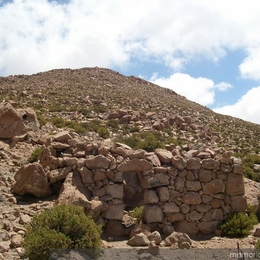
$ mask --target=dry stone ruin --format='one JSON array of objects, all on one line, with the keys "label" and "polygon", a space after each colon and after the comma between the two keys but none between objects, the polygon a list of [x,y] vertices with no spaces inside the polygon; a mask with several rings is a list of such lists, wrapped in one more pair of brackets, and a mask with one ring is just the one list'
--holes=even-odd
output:
[{"label": "dry stone ruin", "polygon": [[16,183],[13,188],[13,192],[19,195],[32,194],[37,197],[42,198],[46,197],[58,190],[57,203],[72,203],[84,206],[97,222],[103,225],[104,227],[114,225],[123,227],[117,235],[126,235],[129,224],[126,217],[129,210],[141,205],[145,205],[143,219],[143,223],[149,225],[151,229],[170,233],[174,230],[192,235],[199,233],[208,234],[215,232],[217,225],[226,218],[230,213],[244,210],[247,204],[244,194],[244,183],[241,159],[231,157],[230,153],[219,147],[197,146],[190,148],[186,146],[181,148],[169,145],[164,149],[157,149],[153,152],[147,152],[143,150],[133,150],[124,144],[107,141],[91,141],[74,133],[65,131],[54,135],[45,135],[39,141],[43,147],[43,151],[38,161],[22,166],[15,176]]}]

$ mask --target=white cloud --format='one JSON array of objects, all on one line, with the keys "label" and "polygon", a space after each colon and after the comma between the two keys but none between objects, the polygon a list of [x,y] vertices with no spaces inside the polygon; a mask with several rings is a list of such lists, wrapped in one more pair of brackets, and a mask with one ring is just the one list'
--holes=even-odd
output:
[{"label": "white cloud", "polygon": [[247,57],[239,67],[242,77],[244,78],[258,80],[259,82],[260,78],[260,55],[260,46],[258,46],[258,48],[251,49],[249,52]]},{"label": "white cloud", "polygon": [[215,84],[211,79],[199,77],[200,78],[194,78],[187,74],[180,73],[176,73],[167,78],[157,78],[157,76],[155,73],[150,80],[154,83],[163,87],[167,87],[184,96],[190,100],[194,101],[203,105],[213,105],[215,96],[215,91],[225,91],[233,86],[226,82],[222,82]]},{"label": "white cloud", "polygon": [[260,124],[260,119],[259,115],[260,107],[259,99],[260,93],[260,86],[253,88],[250,90],[243,96],[233,105],[229,105],[219,108],[212,109],[216,112],[221,114],[228,115],[239,118],[256,123]]},{"label": "white cloud", "polygon": [[226,49],[235,49],[242,48],[248,52],[248,56],[240,66],[241,76],[260,79],[257,73],[259,66],[255,57],[259,57],[260,35],[258,29],[260,25],[260,11],[257,0],[245,1],[225,0],[212,0],[190,1],[166,0],[162,2],[158,0],[133,0],[129,1],[113,0],[108,1],[72,0],[65,4],[59,4],[55,1],[39,0],[14,0],[13,2],[0,7],[0,74],[32,73],[41,70],[63,67],[103,66],[107,67],[120,66],[127,66],[132,57],[142,60],[154,59],[177,71],[181,70],[185,65],[199,55],[211,60],[217,61],[226,54]]}]

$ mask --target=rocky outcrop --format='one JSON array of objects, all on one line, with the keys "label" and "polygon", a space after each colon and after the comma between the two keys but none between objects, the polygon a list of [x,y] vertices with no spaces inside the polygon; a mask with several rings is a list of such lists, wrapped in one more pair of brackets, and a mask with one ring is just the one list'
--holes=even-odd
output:
[{"label": "rocky outcrop", "polygon": [[39,124],[35,113],[32,108],[22,109],[16,109],[9,103],[0,103],[0,138],[4,139],[8,139],[25,134],[26,133],[30,130],[35,130],[39,129]]},{"label": "rocky outcrop", "polygon": [[25,165],[17,172],[15,178],[16,182],[13,188],[13,192],[20,195],[30,193],[38,197],[45,197],[51,194],[51,187],[57,183],[63,182],[58,198],[56,203],[72,203],[84,206],[86,210],[90,212],[94,218],[104,225],[109,221],[122,221],[126,208],[132,208],[139,205],[145,205],[143,217],[143,222],[154,228],[167,231],[167,227],[172,226],[179,232],[195,235],[199,232],[206,234],[213,233],[218,223],[224,220],[232,212],[245,210],[246,204],[244,182],[242,168],[242,163],[239,159],[233,158],[223,149],[216,147],[198,149],[185,147],[185,149],[177,148],[172,150],[156,149],[154,153],[148,153],[143,150],[134,151],[129,147],[119,143],[114,144],[108,141],[93,143],[75,134],[64,131],[55,135],[42,139],[43,151],[38,163]]},{"label": "rocky outcrop", "polygon": [[21,167],[17,173],[16,172],[15,179],[16,183],[13,187],[12,191],[16,194],[20,195],[31,194],[39,198],[45,198],[51,195],[51,191],[49,183],[47,177],[46,173],[41,165],[37,162],[30,164]]}]

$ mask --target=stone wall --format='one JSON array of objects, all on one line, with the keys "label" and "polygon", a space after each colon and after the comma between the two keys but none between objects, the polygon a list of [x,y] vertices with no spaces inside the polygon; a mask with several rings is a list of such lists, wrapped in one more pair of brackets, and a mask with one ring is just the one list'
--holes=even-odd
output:
[{"label": "stone wall", "polygon": [[[242,165],[241,160],[231,157],[229,153],[222,148],[205,146],[199,146],[191,148],[187,146],[177,147],[169,145],[164,149],[158,149],[149,153],[143,150],[134,150],[123,144],[106,141],[95,142],[84,139],[73,133],[63,132],[55,135],[42,137],[40,141],[44,148],[43,152],[38,162],[24,166],[15,174],[16,183],[13,188],[13,192],[20,195],[30,193],[41,198],[48,195],[56,189],[60,189],[57,203],[73,203],[84,206],[92,215],[95,220],[105,226],[111,221],[123,222],[128,210],[141,205],[145,205],[143,221],[155,230],[165,230],[173,228],[177,231],[186,233],[193,236],[199,232],[206,234],[214,232],[219,222],[223,221],[232,212],[243,211],[246,207],[246,201],[244,197],[244,185]],[[32,177],[38,175],[37,180]]]}]

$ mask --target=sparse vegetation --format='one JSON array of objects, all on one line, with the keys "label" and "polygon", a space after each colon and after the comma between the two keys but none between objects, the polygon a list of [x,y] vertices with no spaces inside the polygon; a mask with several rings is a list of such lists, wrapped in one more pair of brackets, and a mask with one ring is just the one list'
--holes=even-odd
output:
[{"label": "sparse vegetation", "polygon": [[39,157],[43,150],[42,147],[38,147],[34,149],[31,154],[30,159],[29,157],[28,162],[32,163],[37,161],[38,157]]},{"label": "sparse vegetation", "polygon": [[235,153],[234,156],[242,159],[243,163],[243,172],[244,176],[248,178],[257,182],[260,182],[260,172],[256,172],[253,170],[254,164],[260,164],[260,156],[256,154],[247,154]]},{"label": "sparse vegetation", "polygon": [[92,249],[97,249],[101,247],[101,227],[95,224],[95,223],[90,217],[86,216],[82,207],[71,205],[57,205],[50,210],[44,211],[34,216],[31,223],[27,228],[24,239],[23,246],[25,249],[26,255],[31,260],[36,260],[40,259],[45,260],[49,259],[49,254],[51,249],[59,248],[60,249],[70,249],[74,248],[79,249],[83,248]]},{"label": "sparse vegetation", "polygon": [[243,212],[235,213],[231,214],[228,219],[218,226],[218,227],[221,231],[221,235],[224,236],[232,238],[236,238],[245,237],[249,235],[251,230],[252,230],[254,225],[258,223],[258,221],[257,217],[253,211],[252,207],[250,205],[246,211],[247,212]]},{"label": "sparse vegetation", "polygon": [[130,216],[136,219],[137,222],[140,222],[141,221],[143,216],[144,206],[138,206],[140,207],[136,207],[130,212]]},{"label": "sparse vegetation", "polygon": [[100,137],[105,138],[103,139],[109,138],[109,132],[107,128],[105,127],[100,127],[97,129],[97,133],[98,133]]},{"label": "sparse vegetation", "polygon": [[150,132],[142,132],[138,133],[134,133],[131,137],[122,138],[117,141],[122,142],[130,146],[131,148],[136,149],[143,149],[149,152],[151,152],[155,150],[157,148],[162,148],[163,146],[161,135],[159,139],[158,137],[160,136],[158,134]]}]

